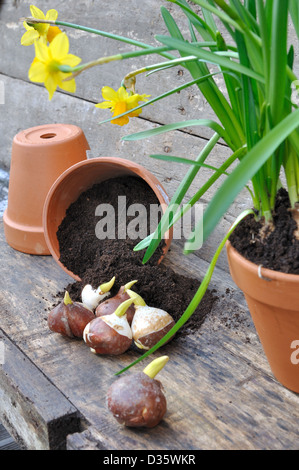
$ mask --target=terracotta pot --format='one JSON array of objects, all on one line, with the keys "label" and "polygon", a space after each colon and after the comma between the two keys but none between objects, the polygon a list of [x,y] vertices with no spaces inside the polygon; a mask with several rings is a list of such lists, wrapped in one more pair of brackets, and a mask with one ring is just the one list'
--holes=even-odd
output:
[{"label": "terracotta pot", "polygon": [[40,255],[50,255],[44,236],[42,218],[44,203],[48,192],[54,182],[62,172],[74,164],[87,158],[86,153],[89,146],[81,129],[74,125],[60,124],[51,124],[34,127],[20,132],[13,138],[8,196],[8,205],[3,217],[6,242],[15,249],[26,253]]},{"label": "terracotta pot", "polygon": [[[156,195],[163,210],[169,205],[169,199],[164,189],[156,177],[149,171],[138,164],[122,158],[110,157],[98,157],[76,164],[64,172],[55,182],[48,193],[44,207],[43,219],[44,231],[47,244],[52,255],[56,261],[64,271],[74,279],[80,281],[80,277],[66,268],[59,260],[60,256],[59,245],[56,233],[64,217],[69,206],[78,199],[80,195],[93,185],[112,178],[129,175],[140,177],[149,185]],[[168,250],[172,240],[172,229],[165,234],[165,248],[161,260]]]},{"label": "terracotta pot", "polygon": [[269,269],[260,268],[253,263],[247,260],[236,251],[228,241],[226,245],[229,265],[232,278],[236,284],[243,292],[256,329],[273,374],[282,385],[299,394],[299,276],[277,272]]}]

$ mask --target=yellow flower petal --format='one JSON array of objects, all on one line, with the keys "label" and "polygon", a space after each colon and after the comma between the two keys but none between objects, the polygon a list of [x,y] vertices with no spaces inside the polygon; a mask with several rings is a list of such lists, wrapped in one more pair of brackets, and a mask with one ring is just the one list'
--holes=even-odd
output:
[{"label": "yellow flower petal", "polygon": [[49,61],[49,55],[48,48],[44,42],[39,40],[36,40],[34,44],[35,46],[36,58],[42,62],[46,62]]},{"label": "yellow flower petal", "polygon": [[108,109],[112,107],[112,103],[109,101],[105,101],[100,103],[99,103],[95,105],[95,107],[103,109]]},{"label": "yellow flower petal", "polygon": [[29,69],[28,74],[29,79],[33,82],[43,83],[45,79],[47,76],[46,68],[44,64],[42,62],[34,60],[31,65]]},{"label": "yellow flower petal", "polygon": [[23,35],[21,39],[21,43],[23,46],[27,46],[32,45],[39,37],[39,33],[33,28],[28,29]]},{"label": "yellow flower petal", "polygon": [[[116,103],[114,112],[113,117],[116,116],[117,116],[127,111],[126,103],[123,101],[119,101],[121,102]],[[122,126],[128,123],[129,122],[129,118],[127,115],[116,119],[114,119],[110,122],[113,124],[116,124]]]},{"label": "yellow flower petal", "polygon": [[102,89],[102,95],[105,100],[107,100],[111,101],[115,103],[115,102],[119,101],[118,94],[115,90],[108,86],[104,86]]},{"label": "yellow flower petal", "polygon": [[132,94],[134,95],[129,96],[127,100],[128,103],[133,105],[136,106],[137,106],[140,101],[147,101],[147,97],[150,97],[150,95],[144,95],[146,94],[141,95],[137,94]]},{"label": "yellow flower petal", "polygon": [[30,26],[29,26],[24,20],[23,25],[27,31],[31,30],[35,29],[34,28]]},{"label": "yellow flower petal", "polygon": [[123,101],[127,101],[128,97],[129,99],[129,95],[128,93],[125,89],[124,87],[120,87],[117,92],[119,99],[119,100]]},{"label": "yellow flower petal", "polygon": [[51,100],[55,91],[57,87],[57,84],[55,78],[54,79],[53,75],[49,74],[47,78],[46,78],[44,82],[45,86],[49,93],[49,100]]},{"label": "yellow flower petal", "polygon": [[50,44],[49,47],[49,51],[52,57],[56,59],[57,60],[62,60],[68,55],[69,47],[69,41],[67,36],[65,33],[61,33],[56,36]]},{"label": "yellow flower petal", "polygon": [[72,54],[68,54],[67,56],[63,58],[63,65],[68,65],[72,67],[74,67],[80,63],[81,62],[81,58],[77,56]]},{"label": "yellow flower petal", "polygon": [[40,9],[33,5],[30,6],[30,11],[32,16],[37,19],[45,19],[45,15],[44,14]]},{"label": "yellow flower petal", "polygon": [[66,78],[71,74],[68,74],[62,73],[61,80],[59,84],[59,87],[64,90],[69,92],[74,93],[76,90],[76,84],[75,79],[73,79],[68,81],[64,81],[62,80]]},{"label": "yellow flower petal", "polygon": [[52,21],[56,21],[56,20],[58,16],[58,12],[54,9],[50,9],[52,10],[47,11],[46,15],[46,19]]}]

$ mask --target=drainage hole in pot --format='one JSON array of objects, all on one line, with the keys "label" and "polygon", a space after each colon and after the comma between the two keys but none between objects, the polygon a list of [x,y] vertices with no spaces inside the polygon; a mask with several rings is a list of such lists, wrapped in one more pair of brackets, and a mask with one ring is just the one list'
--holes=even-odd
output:
[{"label": "drainage hole in pot", "polygon": [[48,139],[56,137],[56,134],[54,133],[46,133],[48,134],[44,134],[39,137],[43,139]]}]

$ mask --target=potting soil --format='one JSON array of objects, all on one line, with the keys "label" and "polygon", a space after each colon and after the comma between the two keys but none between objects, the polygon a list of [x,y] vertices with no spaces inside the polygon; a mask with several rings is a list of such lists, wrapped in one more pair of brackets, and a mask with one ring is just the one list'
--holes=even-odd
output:
[{"label": "potting soil", "polygon": [[246,217],[237,227],[231,236],[230,240],[234,248],[247,259],[258,265],[277,271],[292,274],[299,274],[299,240],[294,236],[294,232],[297,228],[297,224],[294,220],[290,211],[290,203],[287,191],[284,189],[280,189],[277,196],[274,214],[274,221],[273,231],[269,228],[265,230],[262,221],[257,221],[253,215]]},{"label": "potting soil", "polygon": [[[68,209],[66,215],[57,232],[61,255],[60,260],[68,269],[80,277],[82,281],[69,284],[66,288],[74,301],[80,301],[82,288],[87,284],[91,284],[94,288],[116,276],[116,281],[110,295],[115,295],[121,286],[133,280],[139,281],[133,286],[133,290],[140,294],[148,305],[164,309],[177,321],[183,313],[192,299],[200,284],[199,280],[178,274],[162,263],[158,265],[157,263],[161,256],[164,242],[161,242],[153,257],[144,265],[142,261],[145,251],[133,251],[134,247],[142,238],[131,239],[122,229],[120,234],[117,229],[120,217],[124,218],[122,198],[122,213],[119,213],[119,196],[124,196],[126,203],[126,213],[131,204],[141,204],[147,209],[146,234],[150,234],[150,204],[158,204],[157,197],[149,186],[142,179],[130,176],[111,179],[95,185],[82,194]],[[116,239],[99,239],[96,235],[96,225],[102,219],[95,213],[99,204],[110,204],[115,210],[115,219]],[[213,292],[207,291],[197,310],[179,333],[180,337],[198,330],[206,316],[210,311],[216,298]],[[137,215],[126,215],[126,225],[130,224]]]}]

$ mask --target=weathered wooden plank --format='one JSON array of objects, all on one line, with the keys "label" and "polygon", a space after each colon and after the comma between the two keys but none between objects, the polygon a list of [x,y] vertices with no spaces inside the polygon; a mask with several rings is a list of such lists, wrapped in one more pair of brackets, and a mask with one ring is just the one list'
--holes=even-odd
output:
[{"label": "weathered wooden plank", "polygon": [[[127,127],[120,127],[107,124],[99,127],[95,109],[93,104],[64,94],[58,94],[58,103],[44,101],[42,97],[43,89],[37,85],[32,85],[4,76],[1,76],[5,89],[5,103],[0,107],[7,119],[1,121],[2,130],[3,152],[0,157],[0,162],[8,167],[10,163],[12,141],[15,134],[22,129],[52,122],[65,122],[78,125],[83,129],[90,146],[92,156],[110,156],[126,158],[144,166],[153,172],[161,182],[170,196],[175,192],[183,174],[187,172],[188,167],[182,164],[165,162],[150,158],[151,154],[166,153],[185,156],[194,160],[206,144],[206,140],[178,131],[134,142],[122,141],[122,137],[128,134],[151,128],[153,124],[141,119],[132,120]],[[230,154],[229,149],[222,145],[216,145],[206,162],[218,168]],[[184,203],[212,175],[212,171],[203,167],[199,172],[186,196]],[[231,210],[233,215],[239,213],[242,207],[247,207],[250,202],[249,193],[244,190]],[[203,202],[209,201],[223,179],[222,176],[217,183],[204,195]],[[34,112],[28,113],[28,102],[33,106]],[[25,94],[28,101],[23,100]],[[18,119],[21,114],[22,122]]]},{"label": "weathered wooden plank", "polygon": [[20,448],[18,444],[15,441],[10,435],[4,427],[0,424],[0,451],[3,450],[19,450]]},{"label": "weathered wooden plank", "polygon": [[[68,3],[60,0],[53,0],[50,7],[58,10],[60,20],[68,21],[125,36],[153,45],[159,45],[155,39],[155,34],[168,34],[160,12],[160,5],[154,0],[148,0],[142,3],[142,14],[138,0],[133,0],[126,4],[105,0],[101,1],[101,8],[91,0],[73,3],[71,10]],[[0,53],[1,59],[0,72],[13,77],[28,81],[28,70],[34,56],[34,48],[21,46],[20,40],[25,30],[19,18],[30,15],[29,1],[15,2],[11,0],[2,5],[0,23],[0,29],[3,40],[0,46]],[[101,89],[105,84],[117,89],[126,74],[145,65],[159,63],[164,61],[163,57],[154,55],[105,65],[91,70],[77,78],[77,85],[76,96],[93,103],[102,101]],[[204,99],[199,96],[196,86],[191,88],[144,109],[143,116],[153,122],[166,123],[195,118],[202,115],[209,116],[214,116]],[[116,41],[68,28],[62,28],[68,35],[70,39],[70,52],[81,57],[84,64],[99,57],[136,49],[135,47]],[[180,66],[149,77],[142,75],[138,76],[137,83],[137,90],[140,94],[145,93],[155,97],[192,79]],[[189,37],[188,24],[177,7],[167,2],[161,2],[171,12],[185,34]],[[212,133],[206,128],[193,128],[193,132],[198,135],[207,136]],[[97,110],[97,122],[108,117],[108,112]],[[40,0],[39,7],[46,12],[49,8],[48,1]],[[45,89],[43,95],[44,102],[48,100]],[[12,54],[19,59],[15,61],[11,61]],[[121,10],[121,21],[117,18]],[[58,99],[54,96],[53,101],[58,103]]]},{"label": "weathered wooden plank", "polygon": [[[183,340],[178,338],[163,348],[163,354],[170,355],[170,360],[159,376],[164,386],[169,408],[164,419],[157,428],[142,431],[124,428],[117,424],[106,408],[106,392],[109,386],[117,378],[113,375],[137,357],[138,353],[131,351],[119,357],[100,357],[92,354],[83,342],[76,340],[69,340],[49,331],[46,322],[46,311],[52,304],[55,293],[66,285],[67,278],[50,257],[35,257],[16,252],[5,244],[2,233],[0,237],[0,246],[3,262],[1,269],[3,283],[0,304],[1,327],[10,340],[19,348],[78,411],[88,426],[94,428],[92,445],[107,449],[297,449],[298,442],[299,397],[282,387],[273,377],[250,319],[247,309],[238,296],[229,276],[220,269],[216,270],[213,287],[219,287],[213,309],[199,330]],[[194,255],[183,257],[180,252],[173,249],[167,259],[183,271],[201,279],[207,263]],[[85,442],[86,432],[83,436],[69,437],[68,442],[71,449]],[[143,363],[129,372],[143,368]],[[38,404],[42,397],[36,396]],[[153,356],[162,354],[162,350]],[[24,388],[29,387],[28,381]]]},{"label": "weathered wooden plank", "polygon": [[[105,444],[102,444],[102,435],[98,432],[96,428],[92,426],[82,432],[78,433],[74,433],[68,436],[67,441],[67,450],[106,450]],[[109,447],[109,450],[118,450],[117,446],[116,448]]]},{"label": "weathered wooden plank", "polygon": [[[148,0],[143,3],[141,13],[138,0],[132,0],[127,4],[102,0],[100,9],[95,1],[89,0],[73,3],[71,10],[68,3],[60,0],[52,0],[51,7],[57,9],[59,13],[59,19],[81,24],[136,39],[154,45],[158,44],[154,36],[158,34],[168,34],[160,12],[160,5],[154,0]],[[27,72],[34,55],[33,48],[21,46],[20,39],[25,30],[19,19],[29,14],[29,1],[18,2],[7,0],[1,7],[0,26],[1,36],[0,53],[1,57],[0,72],[4,74],[24,80],[28,80]],[[168,98],[149,107],[144,109],[143,116],[153,122],[166,123],[202,117],[210,117],[216,119],[213,112],[205,100],[198,92],[197,87],[192,87]],[[125,74],[144,65],[160,62],[165,60],[158,56],[149,56],[121,62],[108,64],[85,73],[77,78],[77,87],[76,96],[93,103],[101,101],[101,86],[108,85],[118,87]],[[85,63],[101,56],[132,50],[132,46],[109,39],[104,38],[68,28],[64,30],[68,33],[70,40],[71,52],[80,56]],[[137,91],[155,96],[178,86],[190,79],[189,74],[180,67],[160,72],[149,77],[139,75],[137,81]],[[161,4],[170,11],[178,25],[184,35],[189,38],[188,24],[180,9],[175,5],[165,1]],[[291,28],[290,39],[295,46],[295,71],[298,72],[297,49],[297,41],[295,31]],[[196,135],[207,137],[211,134],[208,128],[195,128],[191,131]],[[47,0],[39,0],[39,6],[43,11],[47,11],[49,7]],[[226,39],[230,41],[228,34],[221,24],[218,25]],[[102,120],[107,113],[97,110],[98,120]],[[214,79],[221,89],[223,78],[219,76]],[[47,93],[44,89],[44,100],[47,101]],[[117,18],[121,10],[121,21]],[[58,103],[58,98],[54,97],[54,102]],[[192,5],[195,9],[199,10],[198,6]],[[10,60],[12,56],[18,60]]]},{"label": "weathered wooden plank", "polygon": [[1,396],[0,405],[0,414],[1,420],[14,437],[18,440],[21,445],[29,449],[62,449],[66,447],[66,435],[79,430],[80,420],[76,409],[23,353],[0,331],[0,341],[4,346],[4,362],[0,367]]}]

